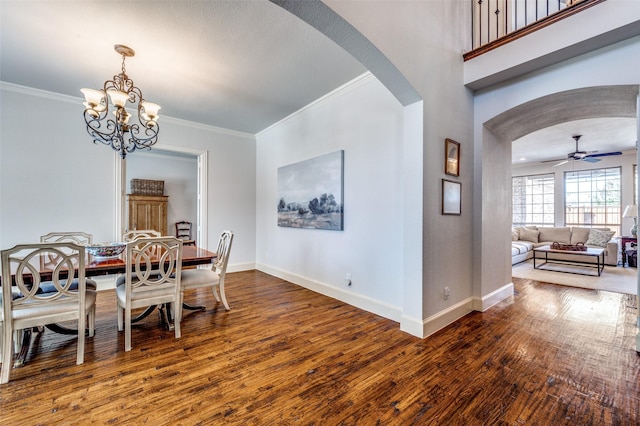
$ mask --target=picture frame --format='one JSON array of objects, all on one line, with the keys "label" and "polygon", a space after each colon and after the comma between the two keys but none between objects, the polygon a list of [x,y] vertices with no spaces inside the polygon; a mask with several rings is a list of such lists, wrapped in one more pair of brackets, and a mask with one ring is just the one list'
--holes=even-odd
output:
[{"label": "picture frame", "polygon": [[460,143],[452,140],[453,139],[445,138],[445,174],[455,176],[459,176],[460,170]]},{"label": "picture frame", "polygon": [[446,179],[442,179],[442,215],[461,215],[461,184],[462,183]]},{"label": "picture frame", "polygon": [[278,168],[277,185],[278,198],[277,209],[277,225],[283,227],[344,231],[344,150],[339,150]]}]

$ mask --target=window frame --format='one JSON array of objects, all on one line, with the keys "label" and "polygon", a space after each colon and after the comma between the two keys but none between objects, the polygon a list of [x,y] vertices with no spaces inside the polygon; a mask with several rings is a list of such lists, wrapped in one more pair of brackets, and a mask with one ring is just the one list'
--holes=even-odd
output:
[{"label": "window frame", "polygon": [[[539,173],[530,175],[512,176],[512,226],[555,226],[555,192],[556,190],[555,173]],[[532,182],[522,185],[516,185],[516,179],[526,179],[526,182]],[[535,203],[530,199],[537,196],[542,197],[542,203]],[[536,194],[533,190],[533,186],[542,186],[542,192]],[[516,187],[525,188],[525,194],[516,194]],[[518,202],[515,197],[523,197],[524,202]],[[524,215],[524,220],[516,220],[518,215]],[[549,183],[551,187],[550,193],[544,189],[548,189]],[[532,188],[530,192],[526,191],[526,188]],[[516,211],[520,205],[520,212]],[[527,203],[527,198],[532,201]],[[537,218],[541,220],[533,220]]]},{"label": "window frame", "polygon": [[[564,220],[565,226],[593,227],[607,227],[616,232],[616,235],[620,235],[621,229],[622,199],[622,166],[616,166],[591,169],[565,171],[563,175],[564,192],[563,196],[564,204]],[[568,179],[571,175],[575,175],[576,183],[571,183]],[[618,188],[607,188],[612,182]],[[570,189],[570,185],[576,187]],[[569,209],[576,209],[570,212]],[[589,186],[589,190],[584,189]]]}]

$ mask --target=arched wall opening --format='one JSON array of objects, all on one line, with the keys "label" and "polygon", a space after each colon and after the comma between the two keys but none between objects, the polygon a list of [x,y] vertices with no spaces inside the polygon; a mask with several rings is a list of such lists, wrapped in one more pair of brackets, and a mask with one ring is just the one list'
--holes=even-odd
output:
[{"label": "arched wall opening", "polygon": [[474,247],[480,255],[474,261],[474,295],[483,301],[477,310],[484,310],[491,306],[492,301],[507,297],[513,293],[509,244],[510,238],[511,210],[511,150],[513,141],[532,132],[561,123],[575,120],[605,117],[638,117],[637,105],[639,85],[611,85],[585,87],[563,91],[542,96],[505,110],[482,123],[480,141],[476,145],[476,158],[481,159],[480,166],[476,168],[475,205],[480,206],[479,213],[474,220]]}]

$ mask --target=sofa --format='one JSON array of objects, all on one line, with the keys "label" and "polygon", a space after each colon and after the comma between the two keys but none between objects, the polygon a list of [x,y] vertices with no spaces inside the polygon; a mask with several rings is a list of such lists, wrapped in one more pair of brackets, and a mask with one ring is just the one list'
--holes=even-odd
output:
[{"label": "sofa", "polygon": [[[526,227],[512,227],[512,265],[519,263],[532,258],[534,248],[546,245],[550,245],[556,242],[562,244],[573,244],[582,243],[589,247],[604,248],[604,265],[617,266],[619,247],[617,239],[613,239],[614,232],[607,228],[561,227],[544,227],[528,226]],[[588,262],[596,262],[597,258],[572,255],[568,253],[549,253],[549,259]]]}]

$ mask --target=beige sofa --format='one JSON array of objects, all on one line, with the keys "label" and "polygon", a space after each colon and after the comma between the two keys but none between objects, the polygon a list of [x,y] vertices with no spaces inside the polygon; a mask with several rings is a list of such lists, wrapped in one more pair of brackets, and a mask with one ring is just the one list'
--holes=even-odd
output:
[{"label": "beige sofa", "polygon": [[[572,244],[583,243],[589,247],[604,248],[605,265],[617,266],[619,248],[617,239],[613,239],[613,232],[606,228],[560,227],[532,227],[520,227],[512,228],[512,265],[533,258],[533,248],[546,245],[550,245],[556,242],[563,244]],[[570,260],[584,262],[597,262],[595,257],[578,256],[564,253],[554,253],[548,255],[555,260]]]}]

